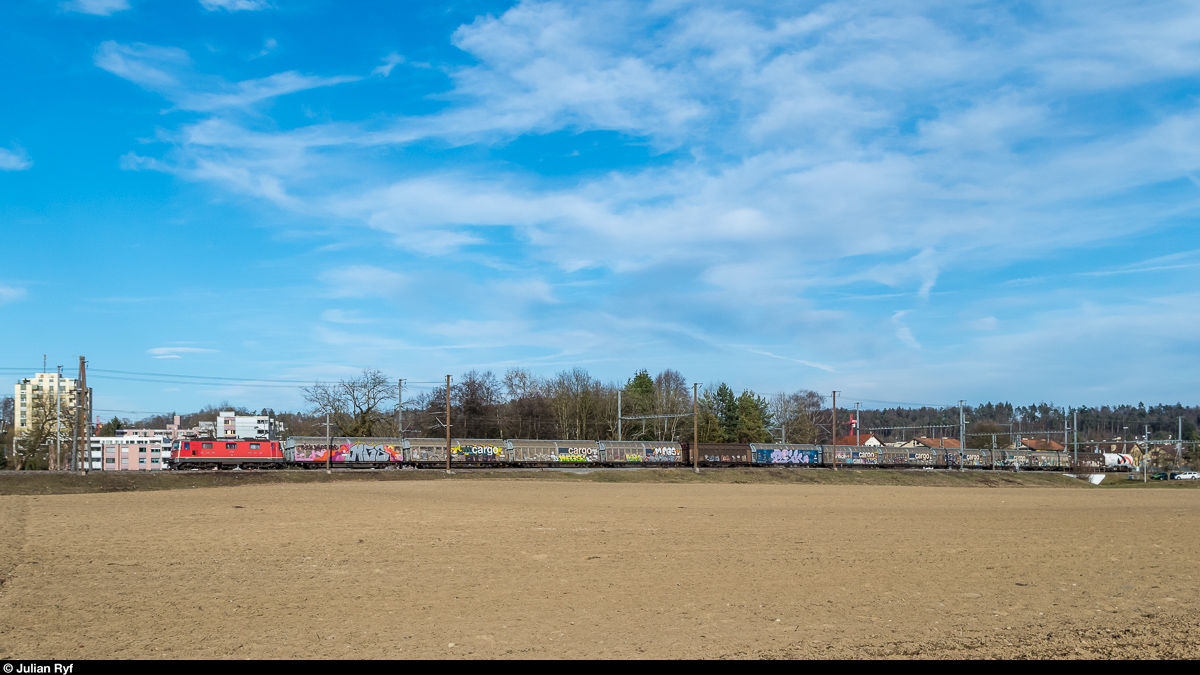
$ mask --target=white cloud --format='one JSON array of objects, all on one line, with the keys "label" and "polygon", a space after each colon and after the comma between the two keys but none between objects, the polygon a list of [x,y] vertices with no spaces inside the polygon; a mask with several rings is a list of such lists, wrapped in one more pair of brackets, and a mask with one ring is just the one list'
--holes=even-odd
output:
[{"label": "white cloud", "polygon": [[332,323],[349,324],[368,324],[377,323],[376,319],[369,318],[358,316],[357,312],[335,309],[328,309],[321,313],[322,320]]},{"label": "white cloud", "polygon": [[394,52],[383,58],[384,64],[377,67],[372,70],[372,75],[380,75],[384,77],[388,77],[395,66],[400,63],[404,63],[404,57]]},{"label": "white cloud", "polygon": [[320,87],[332,86],[361,79],[357,76],[324,77],[305,75],[292,71],[278,73],[265,77],[233,82],[214,77],[198,76],[191,72],[192,61],[186,51],[171,47],[162,47],[138,43],[126,45],[106,40],[98,49],[94,59],[97,66],[165,97],[181,109],[206,112],[245,108],[255,103],[288,94]]},{"label": "white cloud", "polygon": [[15,171],[26,170],[32,167],[33,163],[27,156],[23,149],[11,150],[4,148],[0,148],[0,170],[9,171]]},{"label": "white cloud", "polygon": [[987,316],[973,321],[968,324],[971,329],[981,331],[990,331],[995,330],[998,326],[998,320],[993,316]]},{"label": "white cloud", "polygon": [[836,372],[836,370],[831,366],[801,359],[797,359],[779,355],[769,352],[756,349],[749,349],[753,353],[759,354],[782,360],[789,361],[828,372]]},{"label": "white cloud", "polygon": [[[122,166],[163,170],[273,202],[291,212],[376,230],[417,259],[454,255],[487,260],[471,274],[510,287],[512,303],[496,301],[545,348],[569,346],[538,331],[587,332],[585,323],[638,312],[671,323],[662,340],[694,341],[698,350],[731,343],[720,331],[751,332],[782,346],[750,351],[784,362],[854,374],[854,358],[895,360],[891,372],[919,374],[948,345],[979,344],[1023,323],[990,307],[938,313],[940,298],[967,285],[983,296],[996,290],[974,279],[1018,261],[1038,260],[1084,244],[1117,240],[1191,215],[1195,200],[1138,198],[1137,194],[1200,176],[1200,109],[1163,100],[1132,117],[1111,117],[1137,92],[1200,76],[1200,10],[1185,3],[1160,2],[1147,9],[1051,6],[1033,23],[1014,13],[957,8],[948,4],[890,4],[849,1],[806,9],[772,5],[776,13],[683,3],[527,2],[460,27],[450,39],[473,60],[468,67],[447,67],[452,87],[435,95],[445,106],[424,116],[371,108],[354,118],[278,130],[264,112],[240,114],[262,100],[355,79],[285,72],[235,83],[197,73],[182,50],[108,42],[97,51],[96,64],[161,95],[202,118],[160,136],[173,147],[161,159],[129,155]],[[437,147],[475,145],[484,153],[514,140],[595,131],[651,154],[651,160],[563,177],[520,165],[438,163]],[[353,264],[321,275],[331,298],[419,297],[434,283],[421,272]],[[419,142],[433,169],[379,159]],[[496,316],[474,307],[477,327],[443,319],[439,331],[489,330]],[[403,58],[391,53],[371,73],[385,78]],[[868,298],[891,298],[867,310],[847,303]],[[356,315],[327,311],[325,321],[346,324]],[[653,331],[646,325],[621,324],[627,331]],[[1156,272],[1185,269],[1182,263],[1152,268]],[[601,338],[578,344],[607,350]],[[571,285],[594,282],[590,295]]]},{"label": "white cloud", "polygon": [[209,11],[214,11],[222,9],[230,12],[239,11],[256,11],[270,8],[271,4],[265,0],[199,0],[202,7]]},{"label": "white cloud", "polygon": [[265,41],[263,49],[257,54],[256,58],[266,56],[276,49],[278,45],[277,40],[270,38]]},{"label": "white cloud", "polygon": [[160,359],[179,359],[188,354],[197,354],[218,353],[219,350],[202,348],[188,347],[159,347],[146,350],[153,358]]},{"label": "white cloud", "polygon": [[346,267],[332,269],[320,275],[321,280],[331,286],[327,297],[342,298],[395,297],[411,287],[407,275],[370,265],[351,265]]},{"label": "white cloud", "polygon": [[27,293],[25,288],[15,287],[0,285],[0,304],[3,304],[17,301],[25,297]]},{"label": "white cloud", "polygon": [[904,316],[909,313],[909,310],[901,310],[895,312],[892,316],[892,323],[896,326],[895,335],[898,340],[906,346],[913,349],[921,349],[920,343],[915,339],[909,326],[906,325],[903,320]]},{"label": "white cloud", "polygon": [[112,13],[130,9],[130,5],[128,0],[71,0],[61,4],[64,10],[82,13],[105,16],[111,15]]}]

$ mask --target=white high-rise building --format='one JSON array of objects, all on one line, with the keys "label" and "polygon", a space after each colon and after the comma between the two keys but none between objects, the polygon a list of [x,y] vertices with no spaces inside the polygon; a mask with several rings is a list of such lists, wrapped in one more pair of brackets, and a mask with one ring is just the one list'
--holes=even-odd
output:
[{"label": "white high-rise building", "polygon": [[233,411],[224,411],[219,414],[215,424],[215,438],[255,439],[268,440],[281,439],[282,426],[275,420],[269,416],[244,416],[238,415]]},{"label": "white high-rise building", "polygon": [[52,417],[55,410],[54,400],[56,395],[61,406],[63,418],[73,417],[75,413],[74,407],[77,400],[77,380],[73,378],[61,377],[56,373],[38,373],[33,377],[20,380],[14,387],[14,430],[18,436],[23,434],[30,428],[35,400],[45,397],[50,406],[49,412]]}]

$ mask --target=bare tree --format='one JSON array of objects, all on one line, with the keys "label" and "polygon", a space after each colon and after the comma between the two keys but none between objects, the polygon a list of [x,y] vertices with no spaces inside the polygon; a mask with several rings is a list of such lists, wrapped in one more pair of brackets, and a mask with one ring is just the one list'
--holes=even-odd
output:
[{"label": "bare tree", "polygon": [[[14,461],[16,469],[61,469],[65,467],[75,429],[75,420],[74,409],[67,406],[65,401],[62,402],[62,415],[58,415],[58,402],[52,390],[33,391],[26,414],[28,426],[17,442],[16,455]],[[56,434],[61,443],[56,443]]]},{"label": "bare tree", "polygon": [[824,397],[814,391],[803,389],[791,394],[777,393],[769,401],[769,407],[776,424],[786,428],[788,442],[795,443],[817,443],[819,436],[819,418],[824,408]]},{"label": "bare tree", "polygon": [[600,429],[607,425],[600,415],[609,408],[606,398],[615,396],[615,390],[611,387],[607,387],[592,377],[583,368],[575,368],[569,371],[560,372],[549,385],[551,404],[558,427],[559,432],[564,438],[585,439],[600,435]]},{"label": "bare tree", "polygon": [[341,381],[336,384],[316,383],[311,387],[304,388],[304,398],[313,408],[313,414],[329,414],[340,435],[355,437],[386,436],[397,433],[394,411],[394,404],[397,394],[396,384],[380,371],[373,369],[364,369],[360,377]]},{"label": "bare tree", "polygon": [[507,397],[504,431],[504,435],[510,438],[542,438],[546,433],[553,437],[553,415],[547,394],[549,386],[546,381],[534,375],[526,369],[512,368],[506,372],[503,381],[504,390]]},{"label": "bare tree", "polygon": [[[655,415],[676,415],[692,412],[691,393],[688,389],[685,378],[677,371],[668,369],[660,373],[654,380],[654,401]],[[669,441],[679,439],[681,429],[686,425],[689,432],[691,431],[691,419],[679,417],[666,417],[655,422],[655,440]]]},{"label": "bare tree", "polygon": [[501,385],[490,370],[482,373],[472,370],[460,377],[459,382],[452,387],[452,399],[458,410],[455,417],[456,433],[463,438],[490,438],[499,434],[500,429],[497,414],[501,401]]}]

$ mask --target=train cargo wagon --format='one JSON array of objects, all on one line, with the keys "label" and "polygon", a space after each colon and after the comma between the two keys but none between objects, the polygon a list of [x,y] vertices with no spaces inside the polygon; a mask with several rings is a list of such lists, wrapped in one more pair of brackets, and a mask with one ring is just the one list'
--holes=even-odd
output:
[{"label": "train cargo wagon", "polygon": [[452,439],[451,447],[452,463],[479,464],[493,464],[507,462],[509,457],[508,447],[505,441],[493,439]]},{"label": "train cargo wagon", "polygon": [[656,441],[600,441],[601,461],[608,463],[676,463],[681,461],[682,455],[682,446],[679,442]]},{"label": "train cargo wagon", "polygon": [[732,443],[697,443],[699,463],[710,465],[748,465],[754,462],[753,452],[750,444]]},{"label": "train cargo wagon", "polygon": [[519,464],[582,463],[597,463],[601,461],[600,443],[596,441],[578,440],[537,440],[524,439],[509,441],[512,461]]},{"label": "train cargo wagon", "polygon": [[289,462],[304,465],[323,464],[327,462],[337,465],[370,465],[394,463],[398,465],[404,461],[403,448],[403,439],[384,437],[335,437],[327,439],[323,437],[292,437],[287,441],[285,456]]},{"label": "train cargo wagon", "polygon": [[969,468],[982,468],[990,466],[990,457],[986,451],[977,449],[966,449],[961,451],[961,466]]},{"label": "train cargo wagon", "polygon": [[1106,471],[1105,462],[1103,453],[1093,452],[1081,452],[1076,455],[1070,454],[1071,460],[1072,471],[1078,472],[1096,473]]},{"label": "train cargo wagon", "polygon": [[1020,470],[1028,467],[1029,463],[1029,451],[1013,450],[998,450],[993,452],[993,464],[994,468],[1016,470]]},{"label": "train cargo wagon", "polygon": [[1106,470],[1119,471],[1132,471],[1135,466],[1134,458],[1131,454],[1111,453],[1096,453],[1103,455],[1103,466]]},{"label": "train cargo wagon", "polygon": [[444,465],[446,458],[446,438],[424,439],[405,439],[405,451],[407,460],[416,463],[429,463],[436,462]]},{"label": "train cargo wagon", "polygon": [[821,465],[821,451],[818,446],[809,444],[749,444],[753,455],[753,463],[767,465]]},{"label": "train cargo wagon", "polygon": [[1050,452],[1034,451],[1030,453],[1028,465],[1029,469],[1052,469],[1069,468],[1070,464],[1069,454],[1056,452]]},{"label": "train cargo wagon", "polygon": [[283,468],[285,460],[282,444],[278,441],[248,440],[189,439],[173,441],[172,447],[171,468]]},{"label": "train cargo wagon", "polygon": [[879,465],[900,468],[911,467],[915,468],[932,467],[936,465],[936,454],[926,448],[903,448],[882,447],[878,449],[879,459]]},{"label": "train cargo wagon", "polygon": [[876,466],[880,464],[881,448],[877,447],[857,446],[836,446],[834,453],[838,466],[849,465],[861,465]]}]

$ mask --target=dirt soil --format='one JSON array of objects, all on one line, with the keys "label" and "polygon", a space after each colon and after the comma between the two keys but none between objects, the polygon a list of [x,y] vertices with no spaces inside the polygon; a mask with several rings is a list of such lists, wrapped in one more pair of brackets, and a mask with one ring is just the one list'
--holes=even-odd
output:
[{"label": "dirt soil", "polygon": [[809,658],[816,657],[1023,658],[1200,658],[1198,496],[1194,490],[1031,489],[785,484],[679,484],[480,480],[423,480],[260,485],[139,492],[0,496],[0,659],[154,658]]}]

